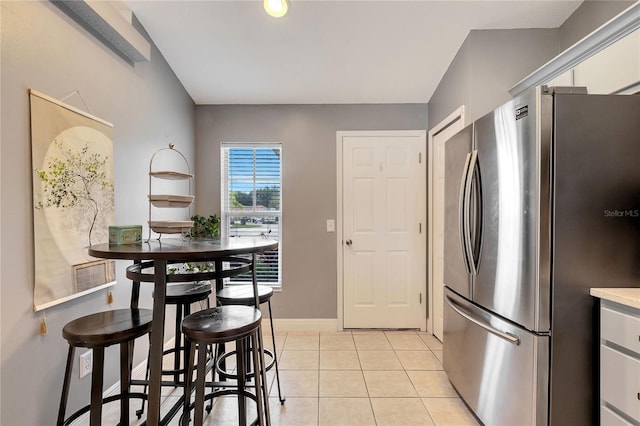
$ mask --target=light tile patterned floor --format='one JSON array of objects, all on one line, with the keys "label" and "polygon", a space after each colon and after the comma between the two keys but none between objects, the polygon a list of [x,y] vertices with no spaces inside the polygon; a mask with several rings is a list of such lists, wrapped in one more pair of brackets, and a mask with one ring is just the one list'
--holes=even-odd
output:
[{"label": "light tile patterned floor", "polygon": [[[345,331],[334,333],[300,332],[276,333],[276,344],[279,354],[281,386],[287,402],[282,406],[278,401],[274,370],[269,371],[271,420],[273,425],[317,426],[334,425],[345,426],[368,425],[418,425],[455,426],[478,425],[477,421],[457,395],[442,369],[442,345],[436,338],[423,332],[409,331]],[[224,397],[215,402],[212,413],[204,419],[206,425],[237,425],[236,397]],[[113,408],[106,407],[103,425],[117,424],[118,408],[116,403]],[[164,392],[163,409],[175,401],[180,394],[178,390],[174,392]],[[271,348],[271,335],[265,335],[265,344]],[[249,410],[255,412],[255,406],[250,402]],[[170,425],[178,425],[177,416]]]}]

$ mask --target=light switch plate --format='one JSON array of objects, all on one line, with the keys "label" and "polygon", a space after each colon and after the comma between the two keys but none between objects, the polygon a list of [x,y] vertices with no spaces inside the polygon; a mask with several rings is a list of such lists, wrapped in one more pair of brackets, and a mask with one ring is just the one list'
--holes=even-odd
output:
[{"label": "light switch plate", "polygon": [[326,223],[326,231],[329,232],[335,232],[335,221],[333,220],[327,220]]}]

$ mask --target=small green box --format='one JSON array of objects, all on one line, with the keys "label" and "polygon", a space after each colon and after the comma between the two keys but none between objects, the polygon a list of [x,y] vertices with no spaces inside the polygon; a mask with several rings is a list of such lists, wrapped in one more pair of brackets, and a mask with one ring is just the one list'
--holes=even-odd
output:
[{"label": "small green box", "polygon": [[109,226],[109,244],[127,244],[140,243],[142,239],[142,225],[129,225],[127,226]]}]

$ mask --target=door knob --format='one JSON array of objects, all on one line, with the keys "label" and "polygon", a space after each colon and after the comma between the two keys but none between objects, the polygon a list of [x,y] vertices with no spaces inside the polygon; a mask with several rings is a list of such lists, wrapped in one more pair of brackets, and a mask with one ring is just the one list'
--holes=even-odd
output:
[{"label": "door knob", "polygon": [[352,241],[350,238],[349,240],[345,240],[347,241],[345,242],[347,246],[351,246],[352,245]]}]

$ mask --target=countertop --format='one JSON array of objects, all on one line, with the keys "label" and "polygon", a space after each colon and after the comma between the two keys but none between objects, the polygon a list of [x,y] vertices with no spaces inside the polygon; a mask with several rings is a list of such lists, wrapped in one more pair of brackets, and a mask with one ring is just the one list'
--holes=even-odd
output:
[{"label": "countertop", "polygon": [[592,296],[622,304],[633,308],[640,309],[640,288],[591,288],[590,293]]}]

